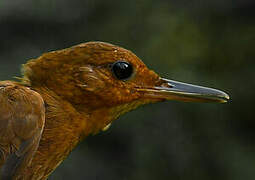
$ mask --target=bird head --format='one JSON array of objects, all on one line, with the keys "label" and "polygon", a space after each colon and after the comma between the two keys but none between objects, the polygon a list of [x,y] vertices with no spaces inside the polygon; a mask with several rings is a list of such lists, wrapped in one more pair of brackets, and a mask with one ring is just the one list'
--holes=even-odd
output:
[{"label": "bird head", "polygon": [[230,98],[227,94],[221,91],[209,88],[182,83],[166,79],[161,77],[156,73],[148,68],[135,54],[125,49],[111,44],[100,42],[88,42],[65,49],[46,53],[36,59],[30,60],[24,67],[24,81],[33,87],[38,87],[43,86],[53,91],[58,95],[72,104],[79,110],[89,109],[91,111],[102,108],[111,110],[112,119],[116,118],[120,115],[143,104],[151,103],[166,100],[172,100],[204,102],[225,102]]}]

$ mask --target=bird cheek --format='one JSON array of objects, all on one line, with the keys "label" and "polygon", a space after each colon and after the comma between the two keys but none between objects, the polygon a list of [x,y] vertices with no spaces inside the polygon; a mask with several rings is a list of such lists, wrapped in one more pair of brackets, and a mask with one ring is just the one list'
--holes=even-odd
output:
[{"label": "bird cheek", "polygon": [[98,77],[91,74],[87,75],[83,75],[83,77],[81,83],[78,85],[84,90],[94,92],[101,90],[106,86],[105,82],[98,78]]},{"label": "bird cheek", "polygon": [[128,89],[122,89],[115,87],[104,87],[106,88],[102,91],[100,91],[100,99],[107,104],[107,106],[111,107],[115,106],[119,106],[119,105],[128,103],[133,101],[136,95],[134,94],[130,94],[130,90]]}]

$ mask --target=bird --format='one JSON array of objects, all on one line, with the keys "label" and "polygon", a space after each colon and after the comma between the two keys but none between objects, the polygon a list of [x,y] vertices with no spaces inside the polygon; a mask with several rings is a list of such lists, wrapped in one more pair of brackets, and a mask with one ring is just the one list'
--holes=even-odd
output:
[{"label": "bird", "polygon": [[1,180],[43,180],[47,178],[68,155],[77,144],[91,134],[96,134],[109,128],[112,122],[123,114],[140,106],[146,104],[159,102],[167,100],[172,100],[188,102],[210,102],[223,103],[229,101],[229,95],[222,91],[214,89],[180,82],[163,78],[153,71],[148,68],[135,54],[130,51],[113,44],[103,42],[93,41],[76,45],[65,49],[48,52],[43,54],[37,58],[30,60],[22,66],[22,71],[23,75],[15,81],[0,81],[0,156]]}]

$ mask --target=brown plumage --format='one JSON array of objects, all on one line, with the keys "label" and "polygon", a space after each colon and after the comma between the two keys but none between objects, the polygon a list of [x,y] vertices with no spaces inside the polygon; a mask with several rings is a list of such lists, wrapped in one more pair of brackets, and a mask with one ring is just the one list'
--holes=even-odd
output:
[{"label": "brown plumage", "polygon": [[46,53],[36,59],[31,60],[23,66],[24,76],[21,82],[4,81],[0,82],[0,156],[1,180],[12,179],[25,179],[29,180],[38,179],[46,179],[50,174],[65,158],[78,142],[88,135],[97,133],[101,130],[104,130],[110,123],[121,115],[144,104],[157,102],[165,100],[199,101],[202,102],[226,102],[228,95],[221,91],[213,89],[176,82],[162,78],[153,71],[148,69],[142,61],[130,51],[111,44],[100,42],[90,42],[75,46],[62,50]]}]

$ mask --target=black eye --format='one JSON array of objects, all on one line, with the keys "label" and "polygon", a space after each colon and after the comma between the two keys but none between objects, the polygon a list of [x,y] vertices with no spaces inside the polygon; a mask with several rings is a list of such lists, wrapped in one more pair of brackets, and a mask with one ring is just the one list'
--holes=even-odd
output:
[{"label": "black eye", "polygon": [[118,61],[113,64],[112,65],[112,71],[116,78],[118,78],[120,80],[125,80],[131,77],[132,73],[133,73],[133,69],[132,65],[127,62],[123,61]]}]

